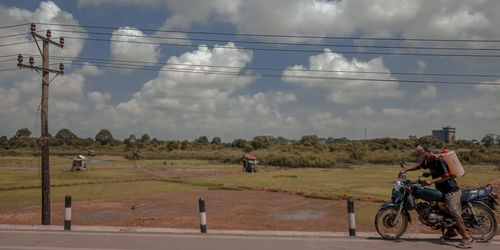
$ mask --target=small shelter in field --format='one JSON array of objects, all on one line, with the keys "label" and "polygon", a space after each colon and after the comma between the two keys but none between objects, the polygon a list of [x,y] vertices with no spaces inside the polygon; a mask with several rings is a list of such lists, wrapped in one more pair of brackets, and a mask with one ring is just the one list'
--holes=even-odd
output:
[{"label": "small shelter in field", "polygon": [[86,165],[86,158],[82,155],[78,155],[74,157],[73,158],[73,162],[72,166],[71,171],[84,171],[88,170],[87,166]]},{"label": "small shelter in field", "polygon": [[256,165],[260,162],[258,162],[256,156],[248,154],[245,154],[243,157],[243,170],[249,173],[256,172],[258,171],[258,166]]}]

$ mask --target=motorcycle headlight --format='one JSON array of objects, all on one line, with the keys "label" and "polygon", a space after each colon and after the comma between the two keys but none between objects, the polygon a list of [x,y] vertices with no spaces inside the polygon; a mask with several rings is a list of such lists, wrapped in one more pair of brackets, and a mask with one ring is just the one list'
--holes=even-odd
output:
[{"label": "motorcycle headlight", "polygon": [[402,188],[402,184],[399,180],[395,179],[393,182],[393,188],[397,191],[398,191]]}]

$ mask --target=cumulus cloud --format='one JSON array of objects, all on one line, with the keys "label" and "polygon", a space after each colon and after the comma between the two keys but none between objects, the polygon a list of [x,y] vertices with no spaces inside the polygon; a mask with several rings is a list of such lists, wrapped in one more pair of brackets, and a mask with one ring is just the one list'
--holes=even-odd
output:
[{"label": "cumulus cloud", "polygon": [[[153,64],[157,63],[160,55],[160,49],[158,44],[151,44],[152,40],[146,36],[144,34],[142,31],[135,28],[129,27],[123,27],[119,29],[114,31],[111,39],[110,48],[112,59],[119,61],[121,60],[126,61],[137,61],[152,62],[149,64],[145,64],[144,66]],[[124,70],[129,72],[132,70]]]},{"label": "cumulus cloud", "polygon": [[352,110],[348,110],[348,114],[352,116],[358,117],[363,116],[371,116],[375,114],[375,110],[372,107],[368,106],[364,106],[363,108]]},{"label": "cumulus cloud", "polygon": [[427,88],[422,89],[419,93],[415,98],[415,100],[419,101],[427,99],[432,99],[437,97],[437,89],[433,85],[429,85],[425,87]]},{"label": "cumulus cloud", "polygon": [[[342,55],[331,51],[330,49],[325,49],[323,54],[309,57],[309,67],[298,65],[286,68],[283,73],[282,79],[287,82],[297,83],[306,87],[323,89],[329,92],[328,99],[333,102],[346,104],[358,102],[369,99],[386,98],[397,98],[405,95],[402,91],[398,89],[398,83],[394,82],[380,82],[364,80],[361,79],[374,78],[385,80],[395,80],[389,74],[381,77],[363,73],[361,72],[381,72],[390,73],[389,69],[384,66],[383,59],[379,57],[366,62],[363,62],[356,59],[348,60]],[[361,73],[346,73],[340,71],[352,71]],[[344,78],[351,78],[356,80],[347,80]],[[325,79],[317,79],[323,77]]]},{"label": "cumulus cloud", "polygon": [[341,35],[350,36],[354,35],[388,37],[435,37],[460,39],[494,38],[498,37],[500,31],[494,29],[494,25],[499,22],[500,18],[497,14],[500,7],[499,2],[494,0],[474,1],[454,1],[440,0],[432,1],[410,0],[378,0],[362,1],[358,0],[342,1],[314,0],[310,1],[298,0],[278,0],[274,1],[258,0],[251,1],[233,0],[200,0],[184,1],[168,0],[164,1],[156,0],[141,1],[93,0],[79,0],[78,6],[96,6],[104,4],[130,4],[165,8],[174,14],[166,20],[165,25],[176,28],[187,28],[196,23],[204,23],[210,18],[230,23],[241,33],[311,35],[322,36]]},{"label": "cumulus cloud", "polygon": [[297,102],[297,99],[295,95],[290,93],[284,93],[280,91],[279,90],[276,94],[275,99],[276,103],[280,104],[282,103]]},{"label": "cumulus cloud", "polygon": [[96,66],[88,62],[84,62],[84,64],[82,67],[81,71],[83,75],[102,75],[106,72],[104,70],[100,69]]},{"label": "cumulus cloud", "polygon": [[308,120],[311,127],[317,130],[332,129],[337,126],[339,126],[348,125],[347,121],[340,117],[334,117],[334,115],[330,112],[323,112],[325,113],[320,113],[309,116]]},{"label": "cumulus cloud", "polygon": [[108,102],[106,101],[110,100],[111,96],[109,93],[102,93],[95,91],[88,93],[88,100],[92,103],[96,104]]}]

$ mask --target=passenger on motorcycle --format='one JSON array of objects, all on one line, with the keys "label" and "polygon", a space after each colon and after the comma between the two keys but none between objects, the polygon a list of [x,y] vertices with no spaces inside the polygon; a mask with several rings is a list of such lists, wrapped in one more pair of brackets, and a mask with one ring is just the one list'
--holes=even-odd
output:
[{"label": "passenger on motorcycle", "polygon": [[[404,174],[408,171],[412,171],[420,169],[429,169],[433,179],[423,181],[421,185],[426,186],[435,184],[437,190],[441,191],[444,195],[449,214],[456,220],[456,229],[463,238],[461,243],[456,246],[460,248],[469,248],[474,241],[466,230],[464,222],[461,216],[461,200],[460,202],[461,193],[455,180],[450,175],[448,166],[443,159],[430,151],[427,146],[422,146],[418,145],[416,149],[417,156],[422,157],[422,155],[424,160],[418,164],[400,172],[400,176]],[[444,233],[443,231],[443,240],[453,236],[452,232]]]}]

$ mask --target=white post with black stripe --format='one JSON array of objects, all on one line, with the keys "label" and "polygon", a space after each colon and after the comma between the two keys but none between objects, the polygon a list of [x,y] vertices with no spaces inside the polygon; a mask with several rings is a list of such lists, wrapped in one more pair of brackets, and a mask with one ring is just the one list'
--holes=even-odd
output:
[{"label": "white post with black stripe", "polygon": [[65,198],[65,215],[64,226],[64,230],[71,230],[71,197],[70,195],[66,195]]},{"label": "white post with black stripe", "polygon": [[200,221],[200,227],[201,233],[207,233],[206,217],[205,200],[202,198],[199,199],[199,203]]},{"label": "white post with black stripe", "polygon": [[355,230],[355,218],[354,207],[354,203],[352,198],[349,198],[347,202],[348,210],[348,214],[349,232],[349,236],[354,236],[356,235]]}]

